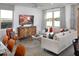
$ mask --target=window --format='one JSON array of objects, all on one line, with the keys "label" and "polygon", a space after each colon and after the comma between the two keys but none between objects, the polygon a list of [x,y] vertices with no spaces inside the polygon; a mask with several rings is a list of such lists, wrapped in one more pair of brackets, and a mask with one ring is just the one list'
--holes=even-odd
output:
[{"label": "window", "polygon": [[60,27],[60,11],[54,11],[54,27]]},{"label": "window", "polygon": [[13,11],[11,10],[0,10],[0,18],[1,26],[0,24],[1,29],[6,29],[4,28],[12,27],[12,23],[13,15]]},{"label": "window", "polygon": [[12,19],[13,15],[13,12],[9,10],[1,10],[1,17],[0,18],[7,18]]},{"label": "window", "polygon": [[52,25],[52,21],[47,21],[46,24],[47,27],[51,27]]},{"label": "window", "polygon": [[56,11],[47,12],[45,17],[46,21],[46,27],[54,27],[52,26],[56,27],[60,27],[60,10]]},{"label": "window", "polygon": [[54,21],[54,26],[56,27],[60,27],[60,21]]},{"label": "window", "polygon": [[53,16],[52,12],[47,12],[46,15],[45,19],[46,17],[46,27],[51,27],[52,25],[52,16]]},{"label": "window", "polygon": [[55,11],[54,14],[54,18],[60,18],[60,11]]},{"label": "window", "polygon": [[52,18],[52,12],[47,12],[46,15],[46,19]]}]

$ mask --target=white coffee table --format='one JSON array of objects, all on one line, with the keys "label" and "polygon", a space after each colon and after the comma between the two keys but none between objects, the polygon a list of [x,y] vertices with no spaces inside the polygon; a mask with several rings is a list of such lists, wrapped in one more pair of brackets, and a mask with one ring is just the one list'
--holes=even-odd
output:
[{"label": "white coffee table", "polygon": [[31,37],[37,40],[41,40],[41,39],[43,35],[34,36],[34,35]]}]

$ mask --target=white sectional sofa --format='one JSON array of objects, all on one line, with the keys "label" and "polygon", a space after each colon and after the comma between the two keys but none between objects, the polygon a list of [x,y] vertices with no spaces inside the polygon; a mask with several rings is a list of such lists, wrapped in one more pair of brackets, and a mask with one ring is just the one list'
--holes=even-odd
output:
[{"label": "white sectional sofa", "polygon": [[77,38],[77,32],[74,30],[69,30],[69,31],[58,33],[54,35],[53,39],[46,38],[42,37],[41,42],[41,47],[44,49],[46,49],[56,54],[60,54],[60,53],[71,45],[72,45],[72,40],[76,38]]}]

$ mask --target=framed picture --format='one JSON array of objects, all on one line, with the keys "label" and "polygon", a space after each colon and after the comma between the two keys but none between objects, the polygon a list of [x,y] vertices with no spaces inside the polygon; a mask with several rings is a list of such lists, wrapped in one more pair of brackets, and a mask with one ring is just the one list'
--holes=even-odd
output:
[{"label": "framed picture", "polygon": [[19,15],[19,24],[21,25],[32,24],[33,26],[34,16],[32,15]]}]

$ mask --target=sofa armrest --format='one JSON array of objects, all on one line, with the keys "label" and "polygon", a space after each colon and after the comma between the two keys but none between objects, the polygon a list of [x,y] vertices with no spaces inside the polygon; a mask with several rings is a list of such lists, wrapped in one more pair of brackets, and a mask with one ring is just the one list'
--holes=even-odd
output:
[{"label": "sofa armrest", "polygon": [[55,40],[47,38],[42,38],[41,43],[42,44],[44,44],[48,46],[49,45],[51,45],[53,47],[54,46],[59,47],[59,45],[60,45],[58,40]]}]

